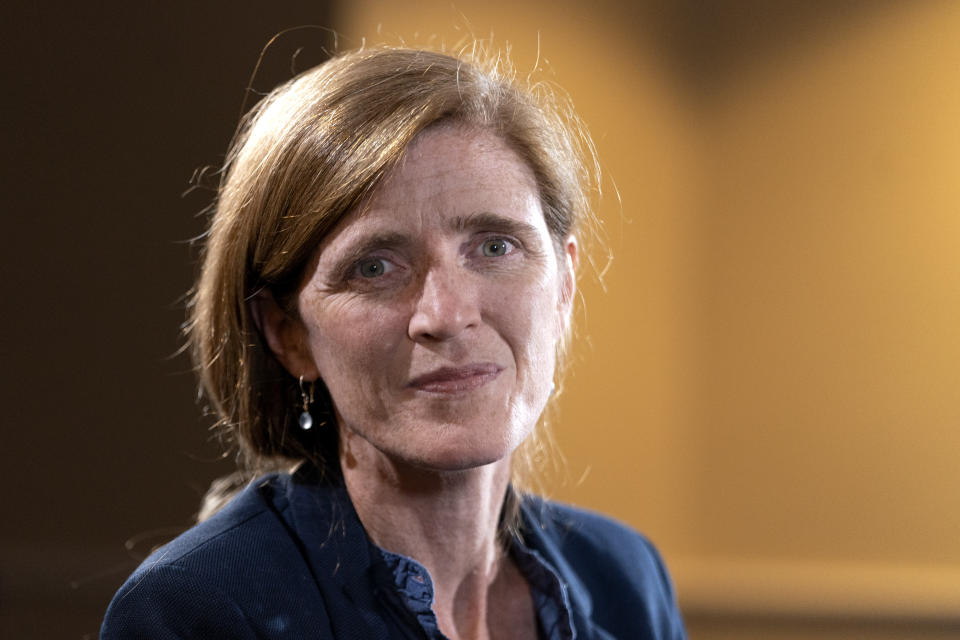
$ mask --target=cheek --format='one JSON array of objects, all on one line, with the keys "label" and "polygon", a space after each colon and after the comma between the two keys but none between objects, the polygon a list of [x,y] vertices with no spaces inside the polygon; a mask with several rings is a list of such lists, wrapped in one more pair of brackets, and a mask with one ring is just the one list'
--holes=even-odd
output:
[{"label": "cheek", "polygon": [[[506,340],[510,343],[517,361],[518,375],[524,378],[531,377],[534,381],[543,380],[548,387],[553,375],[556,352],[562,332],[562,315],[559,311],[559,301],[557,295],[552,295],[556,284],[553,280],[548,279],[535,287],[528,289],[512,300],[509,308],[502,319],[503,326],[507,328]],[[505,302],[501,298],[500,305]]]},{"label": "cheek", "polygon": [[383,305],[367,305],[356,299],[348,300],[324,299],[309,301],[301,314],[308,331],[309,349],[321,376],[333,395],[338,390],[357,391],[369,383],[374,375],[381,375],[398,352],[398,344],[403,340],[402,319]]},{"label": "cheek", "polygon": [[550,398],[554,377],[558,339],[556,316],[547,303],[524,307],[524,314],[514,314],[513,334],[510,338],[516,369],[516,382],[510,398],[511,422],[517,430],[514,435],[521,440],[526,438],[534,428]]}]

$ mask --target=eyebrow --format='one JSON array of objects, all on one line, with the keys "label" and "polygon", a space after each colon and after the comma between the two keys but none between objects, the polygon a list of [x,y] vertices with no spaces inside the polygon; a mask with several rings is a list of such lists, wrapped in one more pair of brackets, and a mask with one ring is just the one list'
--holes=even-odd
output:
[{"label": "eyebrow", "polygon": [[[334,257],[333,268],[334,272],[341,273],[375,250],[386,248],[403,248],[413,244],[414,240],[410,234],[403,231],[385,230],[360,237],[346,247]],[[538,230],[531,224],[490,212],[480,212],[464,216],[455,216],[446,221],[446,226],[454,232],[485,230],[513,235],[528,241],[537,238]]]},{"label": "eyebrow", "polygon": [[455,216],[448,221],[449,228],[456,232],[461,232],[467,230],[485,230],[502,232],[525,237],[537,237],[538,231],[532,224],[490,212],[480,212],[465,216]]}]

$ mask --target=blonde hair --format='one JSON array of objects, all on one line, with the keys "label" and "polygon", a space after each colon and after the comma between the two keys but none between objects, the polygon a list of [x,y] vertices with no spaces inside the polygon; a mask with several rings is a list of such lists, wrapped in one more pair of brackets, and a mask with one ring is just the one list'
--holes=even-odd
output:
[{"label": "blonde hair", "polygon": [[[242,479],[307,460],[329,470],[338,464],[336,425],[305,432],[298,427],[299,384],[274,357],[255,324],[249,303],[261,290],[268,290],[285,310],[296,315],[296,296],[307,262],[325,234],[373,192],[421,130],[444,121],[488,129],[501,137],[534,170],[547,226],[559,249],[564,239],[592,220],[590,193],[599,176],[592,143],[570,105],[544,84],[520,84],[503,62],[476,49],[458,56],[430,51],[382,47],[343,53],[274,89],[243,118],[228,153],[202,255],[202,269],[191,298],[186,333],[205,396],[217,416],[221,432],[238,453]],[[523,487],[550,438],[538,433],[515,455],[514,484]],[[329,397],[322,388],[314,410],[332,422]]]}]

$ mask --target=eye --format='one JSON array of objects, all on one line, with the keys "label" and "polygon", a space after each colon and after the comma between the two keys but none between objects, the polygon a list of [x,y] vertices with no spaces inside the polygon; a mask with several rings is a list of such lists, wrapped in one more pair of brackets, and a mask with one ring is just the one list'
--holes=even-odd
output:
[{"label": "eye", "polygon": [[379,258],[371,258],[360,261],[357,266],[358,271],[361,276],[365,278],[376,278],[392,271],[394,267],[389,261]]},{"label": "eye", "polygon": [[501,238],[493,238],[487,240],[482,243],[481,248],[482,254],[487,257],[496,257],[505,255],[511,251],[514,247],[509,241]]}]

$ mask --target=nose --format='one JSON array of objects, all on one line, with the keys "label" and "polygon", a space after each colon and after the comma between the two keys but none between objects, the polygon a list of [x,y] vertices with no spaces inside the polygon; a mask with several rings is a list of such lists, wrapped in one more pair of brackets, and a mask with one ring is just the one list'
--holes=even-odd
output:
[{"label": "nose", "polygon": [[471,283],[470,275],[451,265],[447,265],[443,268],[431,268],[424,277],[409,323],[408,333],[410,338],[416,342],[448,340],[455,337],[465,330],[478,324],[480,320],[480,314],[476,286]]}]

